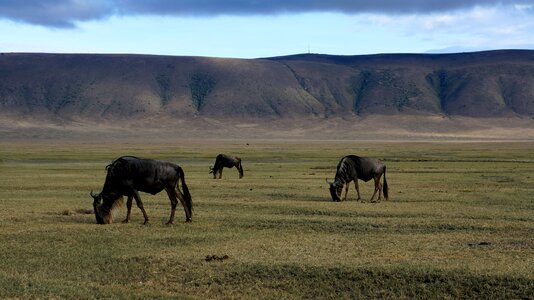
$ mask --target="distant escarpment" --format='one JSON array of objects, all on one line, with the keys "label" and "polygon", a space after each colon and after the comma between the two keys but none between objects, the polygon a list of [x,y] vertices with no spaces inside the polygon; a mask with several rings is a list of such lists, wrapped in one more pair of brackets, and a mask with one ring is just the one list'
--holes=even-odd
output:
[{"label": "distant escarpment", "polygon": [[487,117],[534,116],[534,51],[517,50],[449,54],[395,54],[348,56],[337,56],[310,54],[258,59],[238,59],[137,55],[45,54],[5,53],[0,55],[0,111],[11,115],[32,116],[51,116],[62,119],[118,120],[135,117],[141,118],[162,115],[173,118],[195,117],[258,118],[318,117],[325,118],[336,116],[382,114],[434,114],[454,116]]}]

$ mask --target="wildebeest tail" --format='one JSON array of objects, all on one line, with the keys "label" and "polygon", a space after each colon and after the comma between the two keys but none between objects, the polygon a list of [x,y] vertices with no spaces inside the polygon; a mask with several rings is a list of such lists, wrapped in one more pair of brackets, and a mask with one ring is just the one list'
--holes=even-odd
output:
[{"label": "wildebeest tail", "polygon": [[237,157],[236,157],[238,161],[238,164],[237,166],[239,173],[241,179],[244,175],[244,172],[242,167],[241,158]]},{"label": "wildebeest tail", "polygon": [[178,173],[180,178],[185,201],[188,209],[192,216],[192,198],[191,196],[188,188],[185,181],[185,176],[182,168],[180,167],[178,167]]},{"label": "wildebeest tail", "polygon": [[386,200],[388,200],[388,186],[386,178],[386,166],[384,166],[384,179],[383,190],[383,194]]}]

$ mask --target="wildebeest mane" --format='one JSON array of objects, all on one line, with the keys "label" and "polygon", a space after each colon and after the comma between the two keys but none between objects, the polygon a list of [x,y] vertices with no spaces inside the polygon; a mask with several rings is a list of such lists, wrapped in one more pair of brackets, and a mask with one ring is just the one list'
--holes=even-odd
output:
[{"label": "wildebeest mane", "polygon": [[[107,172],[108,176],[113,176],[122,175],[128,173],[129,169],[128,168],[129,164],[123,164],[121,163],[126,162],[125,158],[132,158],[138,160],[139,160],[139,158],[134,156],[123,156],[114,160],[109,164],[107,165],[105,169]],[[121,174],[117,174],[118,172],[123,173]]]}]

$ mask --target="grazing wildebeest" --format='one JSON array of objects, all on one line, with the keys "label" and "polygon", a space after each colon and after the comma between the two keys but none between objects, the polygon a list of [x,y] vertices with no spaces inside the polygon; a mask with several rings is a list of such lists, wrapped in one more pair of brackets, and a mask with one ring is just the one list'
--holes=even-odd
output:
[{"label": "grazing wildebeest", "polygon": [[224,167],[229,168],[236,167],[239,173],[239,178],[242,178],[244,174],[241,162],[241,158],[235,156],[231,156],[223,154],[218,154],[215,163],[213,167],[210,167],[210,174],[213,173],[213,178],[215,179],[217,178],[217,174],[219,174],[219,179],[221,178],[223,170]]},{"label": "grazing wildebeest", "polygon": [[[386,200],[388,200],[388,187],[386,177],[386,166],[378,159],[364,157],[360,157],[353,155],[349,155],[342,158],[338,164],[334,182],[331,183],[326,180],[330,185],[330,193],[333,201],[340,201],[343,186],[345,186],[345,195],[344,200],[346,200],[350,182],[354,181],[359,201],[361,199],[358,184],[358,178],[366,182],[374,178],[375,189],[370,201],[372,201],[378,191],[378,201],[380,201],[382,191]],[[384,181],[383,188],[380,181],[382,174],[384,175]]]},{"label": "grazing wildebeest", "polygon": [[[179,199],[185,209],[186,222],[191,222],[192,214],[192,199],[185,181],[184,173],[181,167],[172,163],[149,159],[143,159],[131,156],[125,156],[115,159],[110,165],[106,166],[107,174],[102,191],[98,194],[90,193],[94,200],[93,204],[96,219],[98,224],[110,224],[112,221],[112,212],[115,207],[122,203],[123,196],[127,196],[127,215],[124,223],[129,222],[132,203],[132,199],[135,199],[137,205],[142,212],[145,220],[144,224],[148,224],[148,217],[144,208],[140,197],[138,191],[149,193],[153,195],[165,190],[171,202],[171,213],[170,218],[167,224],[173,224],[174,220],[175,210]],[[180,191],[179,182],[181,182],[183,193]]]}]

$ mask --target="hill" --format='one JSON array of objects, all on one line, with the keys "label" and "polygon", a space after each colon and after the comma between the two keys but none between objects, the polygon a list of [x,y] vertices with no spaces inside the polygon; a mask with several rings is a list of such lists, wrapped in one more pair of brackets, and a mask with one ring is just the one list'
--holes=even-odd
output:
[{"label": "hill", "polygon": [[365,118],[379,115],[392,117],[423,116],[487,118],[514,118],[531,119],[534,115],[534,51],[520,50],[504,50],[472,53],[446,54],[395,54],[344,56],[308,54],[256,59],[240,59],[138,55],[56,54],[5,53],[0,55],[0,113],[4,119],[50,122],[57,124],[70,124],[74,122],[125,122],[133,120],[177,121],[196,118],[234,120],[322,120],[336,118]]}]

